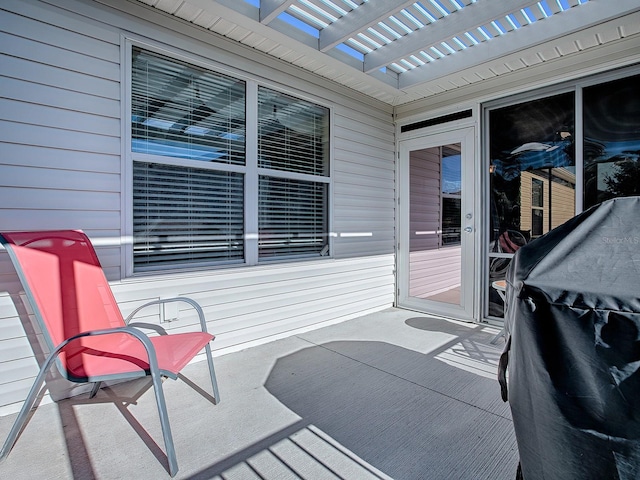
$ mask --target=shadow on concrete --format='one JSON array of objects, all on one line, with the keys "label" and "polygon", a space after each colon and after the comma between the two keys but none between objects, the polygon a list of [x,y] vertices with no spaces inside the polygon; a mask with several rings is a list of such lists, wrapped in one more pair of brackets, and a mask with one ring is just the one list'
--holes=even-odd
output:
[{"label": "shadow on concrete", "polygon": [[264,385],[277,399],[302,418],[305,425],[313,425],[369,464],[395,479],[514,479],[517,463],[517,451],[508,407],[501,401],[497,382],[451,366],[435,358],[432,354],[426,355],[384,342],[356,341],[337,341],[305,349],[279,359]]}]

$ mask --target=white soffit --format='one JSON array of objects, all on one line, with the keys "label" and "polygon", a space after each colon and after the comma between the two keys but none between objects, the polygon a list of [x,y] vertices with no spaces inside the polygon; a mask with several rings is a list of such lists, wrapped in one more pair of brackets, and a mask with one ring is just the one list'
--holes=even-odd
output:
[{"label": "white soffit", "polygon": [[148,5],[391,105],[399,105],[428,97],[474,83],[582,52],[640,33],[640,2],[636,0],[433,0],[410,1],[399,0],[137,0]]}]

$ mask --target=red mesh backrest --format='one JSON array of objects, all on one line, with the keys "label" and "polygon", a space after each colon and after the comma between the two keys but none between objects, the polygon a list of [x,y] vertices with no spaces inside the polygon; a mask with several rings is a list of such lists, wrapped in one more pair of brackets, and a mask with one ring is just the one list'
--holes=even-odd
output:
[{"label": "red mesh backrest", "polygon": [[49,231],[47,232],[25,232],[3,233],[3,237],[10,243],[23,275],[27,283],[46,329],[54,345],[61,343],[64,339],[83,331],[124,326],[124,322],[95,252],[87,236],[82,231]]}]

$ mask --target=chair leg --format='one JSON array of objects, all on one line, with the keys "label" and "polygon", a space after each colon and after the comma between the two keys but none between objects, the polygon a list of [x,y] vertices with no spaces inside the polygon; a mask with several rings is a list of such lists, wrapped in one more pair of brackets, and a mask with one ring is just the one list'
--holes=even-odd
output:
[{"label": "chair leg", "polygon": [[212,384],[214,401],[216,405],[220,403],[220,396],[218,388],[217,380],[216,378],[212,355],[210,344],[206,344],[205,348],[210,374]]},{"label": "chair leg", "polygon": [[490,344],[496,344],[498,340],[502,337],[506,337],[506,333],[505,328],[504,326],[499,332],[490,342]]},{"label": "chair leg", "polygon": [[102,383],[101,381],[98,381],[94,383],[89,397],[91,399],[95,397],[98,392],[100,388]]},{"label": "chair leg", "polygon": [[49,355],[42,366],[39,373],[34,382],[16,419],[0,452],[0,462],[4,461],[15,444],[26,423],[26,421],[44,382],[47,373],[50,367],[58,353],[58,349]]},{"label": "chair leg", "polygon": [[162,377],[156,365],[155,368],[151,367],[150,369],[160,420],[165,446],[166,453],[169,465],[169,472],[172,478],[178,473],[178,467],[175,450],[170,427],[164,394],[162,386]]}]

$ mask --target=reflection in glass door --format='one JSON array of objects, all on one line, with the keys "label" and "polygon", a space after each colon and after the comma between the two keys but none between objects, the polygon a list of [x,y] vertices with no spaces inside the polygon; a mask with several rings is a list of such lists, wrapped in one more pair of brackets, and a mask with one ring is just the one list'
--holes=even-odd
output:
[{"label": "reflection in glass door", "polygon": [[640,195],[640,91],[637,86],[640,78],[635,68],[633,76],[611,79],[605,82],[595,79],[577,83],[574,90],[534,99],[487,108],[489,173],[489,214],[486,218],[488,233],[488,273],[484,316],[495,319],[503,318],[504,304],[499,289],[514,254],[523,244],[530,242],[565,222],[583,210],[611,198]]},{"label": "reflection in glass door", "polygon": [[460,144],[457,143],[411,151],[409,156],[410,194],[409,278],[409,296],[460,305],[461,235],[461,199]]},{"label": "reflection in glass door", "polygon": [[504,304],[500,282],[504,281],[512,257],[520,247],[551,230],[574,216],[576,209],[576,185],[574,123],[574,93],[570,92],[491,110],[489,119],[490,191],[488,286],[487,316],[497,318],[504,317]]},{"label": "reflection in glass door", "polygon": [[400,241],[399,258],[401,265],[399,304],[430,313],[442,314],[464,319],[472,319],[473,290],[472,286],[473,270],[473,241],[474,233],[472,204],[472,195],[468,196],[464,186],[473,175],[464,171],[463,149],[468,147],[460,137],[467,133],[473,139],[472,131],[460,131],[454,134],[431,136],[424,140],[412,140],[401,144],[401,174],[405,177],[400,181],[408,188],[403,197],[409,199],[406,210],[401,209],[401,230],[404,240]]}]

